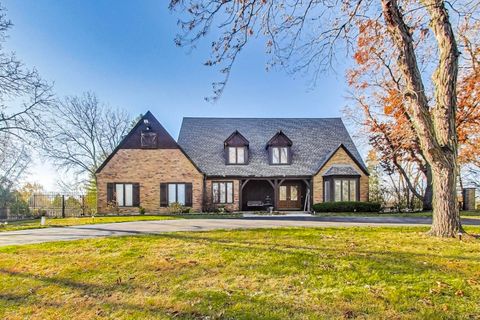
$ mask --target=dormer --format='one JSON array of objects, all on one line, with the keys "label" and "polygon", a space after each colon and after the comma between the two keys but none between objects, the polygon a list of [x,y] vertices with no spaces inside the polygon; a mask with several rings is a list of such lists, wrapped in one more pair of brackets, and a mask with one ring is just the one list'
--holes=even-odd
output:
[{"label": "dormer", "polygon": [[224,148],[226,164],[233,165],[240,165],[248,163],[249,147],[249,141],[236,129],[224,142]]},{"label": "dormer", "polygon": [[269,163],[272,165],[287,165],[291,164],[292,158],[291,150],[292,142],[280,129],[267,143],[266,148],[268,150],[269,158]]}]

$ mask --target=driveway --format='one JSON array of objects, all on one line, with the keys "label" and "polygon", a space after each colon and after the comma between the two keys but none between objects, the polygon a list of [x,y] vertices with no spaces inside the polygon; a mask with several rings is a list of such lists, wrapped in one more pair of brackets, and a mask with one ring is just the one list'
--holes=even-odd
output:
[{"label": "driveway", "polygon": [[[195,219],[173,220],[146,221],[100,224],[38,229],[31,229],[18,231],[0,232],[0,246],[27,244],[46,242],[74,240],[99,237],[150,234],[181,231],[203,231],[223,229],[277,228],[282,227],[330,227],[387,226],[412,226],[427,225],[431,223],[431,219],[427,218],[352,217],[255,217],[257,218],[223,219]],[[468,225],[480,225],[480,220],[472,219],[464,219],[463,224]]]}]

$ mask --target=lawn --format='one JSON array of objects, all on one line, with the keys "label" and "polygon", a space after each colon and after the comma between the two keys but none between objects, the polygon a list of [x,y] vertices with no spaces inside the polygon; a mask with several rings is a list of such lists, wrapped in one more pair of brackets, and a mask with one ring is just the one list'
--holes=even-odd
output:
[{"label": "lawn", "polygon": [[[340,212],[316,213],[316,215],[321,216],[352,216],[375,217],[432,217],[432,211],[426,211],[424,212],[403,212],[371,213],[349,212]],[[480,219],[480,210],[475,210],[471,211],[460,211],[461,218],[469,218]]]},{"label": "lawn", "polygon": [[[0,319],[60,319],[64,318],[97,319],[320,319],[366,317],[381,319],[479,319],[480,308],[480,241],[472,238],[465,240],[431,238],[425,234],[426,228],[363,228],[283,229],[173,233],[153,236],[117,237],[0,248]],[[470,233],[480,233],[480,228],[467,228]]]},{"label": "lawn", "polygon": [[162,220],[178,219],[181,217],[171,216],[149,215],[135,215],[131,216],[109,216],[83,217],[59,218],[46,218],[46,225],[42,226],[40,223],[40,219],[23,220],[10,222],[6,225],[0,225],[0,232],[5,231],[9,231],[31,229],[37,228],[60,227],[76,225],[92,224],[109,223],[122,222],[139,221]]}]

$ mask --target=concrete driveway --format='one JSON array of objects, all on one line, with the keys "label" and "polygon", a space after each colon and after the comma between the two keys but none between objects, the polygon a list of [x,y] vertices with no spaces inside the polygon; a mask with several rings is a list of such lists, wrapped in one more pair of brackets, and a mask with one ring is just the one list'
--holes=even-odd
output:
[{"label": "concrete driveway", "polygon": [[[256,217],[258,218],[228,219],[194,219],[172,220],[146,221],[100,224],[38,229],[31,229],[18,231],[0,232],[0,246],[28,244],[45,242],[74,240],[98,237],[131,235],[152,234],[181,231],[203,231],[225,229],[277,228],[282,227],[333,227],[378,226],[411,226],[428,225],[432,221],[428,218],[349,217]],[[480,225],[480,220],[472,219],[464,219],[463,223],[467,225]]]}]

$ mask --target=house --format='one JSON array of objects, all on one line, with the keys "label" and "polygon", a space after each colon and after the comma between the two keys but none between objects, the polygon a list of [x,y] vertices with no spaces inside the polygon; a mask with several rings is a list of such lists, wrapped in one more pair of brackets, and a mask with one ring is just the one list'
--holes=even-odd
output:
[{"label": "house", "polygon": [[108,213],[114,210],[125,213],[134,211],[140,206],[152,213],[168,212],[172,203],[179,203],[196,211],[209,211],[219,207],[234,211],[241,210],[261,210],[271,206],[276,210],[310,210],[312,204],[327,201],[368,201],[368,171],[343,123],[339,118],[184,118],[178,140],[174,140],[153,115],[148,111],[97,170],[98,194],[98,212]]}]

